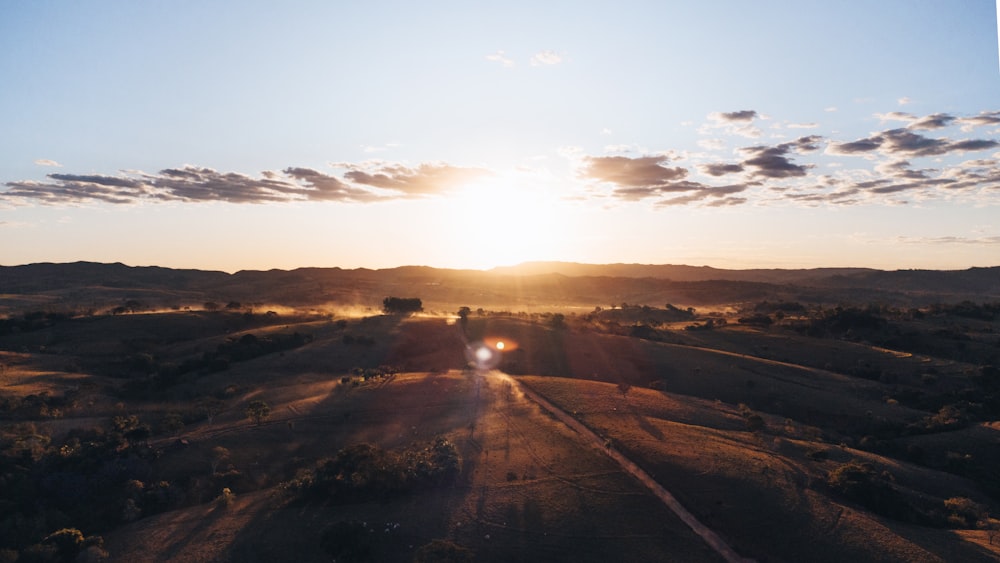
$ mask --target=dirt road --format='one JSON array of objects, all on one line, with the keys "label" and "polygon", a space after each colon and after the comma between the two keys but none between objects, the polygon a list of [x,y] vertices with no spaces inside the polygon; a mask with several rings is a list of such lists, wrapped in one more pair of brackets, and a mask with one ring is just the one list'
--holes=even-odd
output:
[{"label": "dirt road", "polygon": [[696,519],[676,498],[645,471],[613,447],[606,447],[605,440],[577,420],[507,374],[497,371],[493,371],[489,373],[514,385],[527,397],[543,408],[617,462],[623,470],[632,475],[644,485],[714,550],[727,561],[731,563],[749,563],[755,560],[742,557],[720,537],[713,531]]}]

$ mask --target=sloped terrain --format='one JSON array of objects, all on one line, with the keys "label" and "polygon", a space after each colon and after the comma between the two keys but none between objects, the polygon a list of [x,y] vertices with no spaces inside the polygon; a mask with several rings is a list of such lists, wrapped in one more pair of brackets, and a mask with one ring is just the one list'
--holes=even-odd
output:
[{"label": "sloped terrain", "polygon": [[[996,307],[969,303],[912,310],[838,308],[820,310],[772,301],[729,314],[637,305],[580,314],[465,311],[462,317],[357,315],[355,310],[277,311],[246,305],[104,314],[30,314],[10,317],[0,338],[0,476],[5,487],[0,522],[3,558],[46,561],[57,556],[60,529],[79,529],[82,539],[71,548],[118,561],[412,560],[421,546],[442,539],[484,561],[721,560],[720,556],[610,453],[634,463],[740,555],[762,561],[991,561],[997,559],[998,462]],[[596,442],[519,392],[521,384],[597,435]],[[456,465],[437,466],[441,453]],[[252,405],[267,407],[256,421]]]}]

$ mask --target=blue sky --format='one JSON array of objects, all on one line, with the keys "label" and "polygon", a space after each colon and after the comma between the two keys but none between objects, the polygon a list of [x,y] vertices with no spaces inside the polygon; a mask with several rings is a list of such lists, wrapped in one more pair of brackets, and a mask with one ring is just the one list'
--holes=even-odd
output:
[{"label": "blue sky", "polygon": [[529,260],[708,264],[721,268],[851,266],[952,269],[1000,264],[1000,67],[995,1],[911,2],[537,2],[484,4],[464,2],[6,2],[0,9],[0,264],[85,260],[229,270],[308,266],[387,267],[406,264],[480,268]]}]

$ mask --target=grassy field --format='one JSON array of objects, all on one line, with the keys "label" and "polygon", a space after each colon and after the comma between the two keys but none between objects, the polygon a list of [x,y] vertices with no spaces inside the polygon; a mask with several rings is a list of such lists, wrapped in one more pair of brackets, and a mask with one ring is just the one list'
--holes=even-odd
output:
[{"label": "grassy field", "polygon": [[[853,341],[735,324],[711,331],[657,328],[638,332],[590,318],[549,314],[473,315],[464,323],[453,318],[219,311],[171,311],[63,319],[0,335],[1,476],[9,491],[30,491],[33,501],[12,492],[2,499],[8,515],[0,519],[4,556],[37,557],[53,529],[73,526],[104,541],[89,554],[105,553],[109,561],[329,561],[323,534],[338,522],[363,522],[368,560],[412,561],[419,547],[440,538],[474,551],[476,561],[720,561],[720,556],[608,454],[609,448],[634,461],[741,555],[761,561],[995,561],[1000,540],[968,521],[949,520],[945,499],[966,498],[987,510],[995,505],[988,468],[1000,463],[998,422],[977,418],[968,388],[983,381],[980,364]],[[436,486],[331,497],[290,485],[349,447],[368,443],[387,452],[416,451],[442,438],[454,446],[462,462],[455,477]],[[832,489],[829,476],[851,462],[872,466],[875,481],[896,505],[875,508]],[[585,438],[521,394],[523,384],[605,439],[602,445]],[[497,372],[467,368],[466,344],[481,342],[502,351]],[[256,425],[244,411],[254,400],[267,404],[270,414]],[[946,401],[967,410],[937,412]],[[30,511],[41,502],[49,503],[45,514]]]}]

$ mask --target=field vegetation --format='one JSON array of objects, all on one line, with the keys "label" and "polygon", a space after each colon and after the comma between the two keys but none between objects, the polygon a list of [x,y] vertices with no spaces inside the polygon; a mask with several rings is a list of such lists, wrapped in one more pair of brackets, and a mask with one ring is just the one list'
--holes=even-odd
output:
[{"label": "field vegetation", "polygon": [[[413,298],[423,286],[394,281],[395,291],[341,309],[326,301],[280,303],[282,294],[208,293],[194,287],[195,273],[175,273],[174,285],[154,276],[103,302],[112,290],[53,286],[9,288],[0,332],[0,561],[488,561],[725,560],[642,476],[660,486],[740,557],[762,561],[996,561],[1000,554],[1000,302],[866,303],[787,299],[790,292],[743,301],[654,303],[610,291],[598,305],[522,310],[481,306],[479,301]],[[176,307],[151,301],[183,294],[190,300]],[[349,288],[323,285],[323,292],[347,295]]]}]

